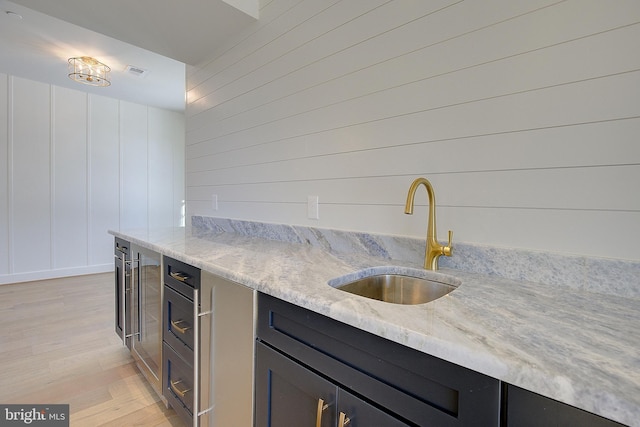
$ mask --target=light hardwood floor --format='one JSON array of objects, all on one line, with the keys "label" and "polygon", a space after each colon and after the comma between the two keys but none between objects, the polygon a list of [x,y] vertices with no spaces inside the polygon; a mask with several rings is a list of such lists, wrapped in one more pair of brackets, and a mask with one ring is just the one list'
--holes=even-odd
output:
[{"label": "light hardwood floor", "polygon": [[183,426],[174,411],[166,408],[138,370],[131,356],[114,332],[114,297],[113,272],[0,286],[0,403],[45,404],[65,403],[70,405],[70,426],[77,427],[118,426]]}]

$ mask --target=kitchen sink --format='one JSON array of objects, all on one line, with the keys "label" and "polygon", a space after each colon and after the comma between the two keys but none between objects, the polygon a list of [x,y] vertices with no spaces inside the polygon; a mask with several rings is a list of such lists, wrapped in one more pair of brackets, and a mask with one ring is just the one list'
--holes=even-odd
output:
[{"label": "kitchen sink", "polygon": [[334,279],[328,283],[339,290],[364,297],[390,303],[412,305],[431,302],[448,294],[457,288],[461,282],[454,277],[438,273],[415,270],[416,275],[407,274],[407,271],[401,273],[379,272],[372,270],[369,275],[352,280],[345,278]]}]

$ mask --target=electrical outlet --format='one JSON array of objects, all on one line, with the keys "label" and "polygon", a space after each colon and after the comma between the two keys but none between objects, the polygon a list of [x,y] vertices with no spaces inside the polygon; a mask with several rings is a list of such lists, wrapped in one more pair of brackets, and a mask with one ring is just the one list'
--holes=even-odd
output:
[{"label": "electrical outlet", "polygon": [[308,210],[308,211],[307,215],[309,219],[319,219],[319,197],[317,196],[308,196],[307,206]]},{"label": "electrical outlet", "polygon": [[212,209],[215,211],[219,210],[218,209],[218,198],[217,194],[212,194]]}]

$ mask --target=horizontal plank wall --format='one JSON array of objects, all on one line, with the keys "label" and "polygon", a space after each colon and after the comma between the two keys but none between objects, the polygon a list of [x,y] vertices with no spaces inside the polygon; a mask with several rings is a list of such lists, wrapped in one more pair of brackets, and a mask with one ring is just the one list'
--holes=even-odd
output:
[{"label": "horizontal plank wall", "polygon": [[184,156],[176,153],[184,153],[184,114],[126,102],[28,80],[13,76],[0,75],[0,252],[0,284],[113,270],[113,237],[107,234],[107,229],[142,228],[180,225],[182,219],[176,213],[181,211],[184,198]]},{"label": "horizontal plank wall", "polygon": [[[637,189],[640,172],[640,1],[622,0],[611,3],[594,0],[470,1],[438,0],[414,2],[377,0],[263,1],[259,20],[249,31],[221,48],[215,57],[188,71],[186,173],[187,217],[193,214],[420,237],[426,231],[426,192],[419,190],[415,215],[406,217],[402,210],[410,183],[418,176],[428,177],[436,190],[439,237],[444,240],[447,228],[454,230],[454,241],[634,260],[640,260],[640,193]],[[319,220],[307,217],[307,196],[319,197]],[[211,199],[217,196],[217,211]]]}]

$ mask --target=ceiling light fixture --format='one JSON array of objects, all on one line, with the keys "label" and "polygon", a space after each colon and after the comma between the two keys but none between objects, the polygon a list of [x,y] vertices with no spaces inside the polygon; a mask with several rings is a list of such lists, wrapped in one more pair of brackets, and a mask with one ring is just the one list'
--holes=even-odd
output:
[{"label": "ceiling light fixture", "polygon": [[93,86],[105,87],[111,85],[109,78],[110,67],[91,57],[84,56],[82,57],[69,58],[69,72],[68,76],[73,80],[81,83]]}]

